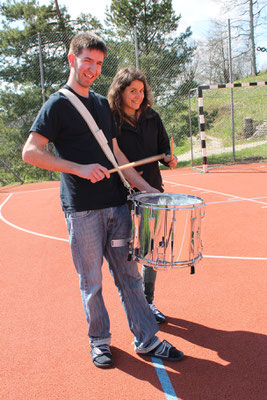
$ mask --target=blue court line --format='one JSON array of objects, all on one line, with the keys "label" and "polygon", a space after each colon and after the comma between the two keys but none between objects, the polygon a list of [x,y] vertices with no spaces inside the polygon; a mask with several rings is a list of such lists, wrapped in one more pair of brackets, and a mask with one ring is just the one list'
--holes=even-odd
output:
[{"label": "blue court line", "polygon": [[158,359],[154,357],[151,357],[153,363],[158,376],[160,382],[164,393],[167,400],[179,400],[170,381],[169,377],[166,371],[163,363],[162,360]]}]

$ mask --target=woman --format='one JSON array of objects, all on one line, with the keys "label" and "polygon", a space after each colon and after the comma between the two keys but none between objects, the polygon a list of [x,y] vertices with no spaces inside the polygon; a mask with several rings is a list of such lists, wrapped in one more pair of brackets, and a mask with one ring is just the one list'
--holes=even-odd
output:
[{"label": "woman", "polygon": [[[157,112],[151,108],[152,104],[150,88],[144,75],[140,70],[133,68],[123,68],[117,72],[109,89],[108,96],[108,100],[111,108],[114,114],[119,133],[117,139],[119,146],[130,162],[156,155],[158,154],[165,153],[165,157],[161,162],[173,169],[177,164],[177,159],[175,156],[171,161],[169,139],[161,119]],[[167,318],[158,310],[153,302],[154,298],[155,284],[157,272],[152,268],[143,264],[142,272],[144,293],[157,322],[162,324]],[[157,161],[136,168],[145,180],[152,186],[163,192],[163,185],[158,163]]]}]

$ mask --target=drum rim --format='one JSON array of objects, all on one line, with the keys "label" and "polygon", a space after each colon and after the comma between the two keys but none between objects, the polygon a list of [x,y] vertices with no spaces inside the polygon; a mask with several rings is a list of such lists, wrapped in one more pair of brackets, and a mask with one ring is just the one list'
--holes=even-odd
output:
[{"label": "drum rim", "polygon": [[149,267],[156,269],[162,270],[170,268],[176,269],[181,268],[187,268],[193,266],[197,263],[202,260],[203,256],[201,251],[200,250],[196,256],[196,257],[186,260],[170,262],[170,261],[157,262],[157,260],[149,260],[143,256],[135,255],[134,258],[136,261],[142,264],[146,263]]},{"label": "drum rim", "polygon": [[[180,193],[175,193],[166,192],[162,193],[138,193],[134,195],[132,199],[133,203],[138,203],[139,206],[144,207],[154,208],[161,209],[185,209],[189,208],[190,209],[195,209],[200,207],[205,206],[205,204],[204,199],[201,198],[197,196]],[[161,194],[163,197],[167,195],[173,196],[176,195],[176,196],[187,197],[198,200],[198,202],[191,204],[184,204],[174,205],[170,204],[166,205],[158,204],[154,204],[139,200],[140,198],[149,196],[152,197],[160,196]]]}]

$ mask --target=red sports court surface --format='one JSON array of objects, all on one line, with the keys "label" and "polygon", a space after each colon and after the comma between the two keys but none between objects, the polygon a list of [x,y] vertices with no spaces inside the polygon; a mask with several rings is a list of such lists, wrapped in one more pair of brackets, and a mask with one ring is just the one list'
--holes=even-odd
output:
[{"label": "red sports court surface", "polygon": [[149,359],[145,360],[135,354],[132,343],[133,337],[128,327],[125,315],[106,263],[103,269],[104,298],[111,318],[112,344],[115,366],[108,370],[100,370],[93,366],[90,357],[86,323],[82,307],[77,276],[72,263],[64,218],[60,207],[58,182],[0,188],[1,286],[1,373],[0,398],[7,400],[50,400],[54,399],[67,400],[157,400],[161,399],[206,400],[214,399],[247,400],[267,399],[266,378],[267,347],[266,332],[267,201],[267,165],[263,163],[242,170],[232,166],[222,172],[202,174],[189,168],[162,172],[165,184],[165,192],[181,193],[202,197],[206,203],[206,216],[202,223],[203,260],[196,264],[196,274],[191,276],[188,268],[157,272],[156,306],[167,315],[168,323],[160,325],[159,337],[169,341],[186,354],[183,361],[167,363]]}]

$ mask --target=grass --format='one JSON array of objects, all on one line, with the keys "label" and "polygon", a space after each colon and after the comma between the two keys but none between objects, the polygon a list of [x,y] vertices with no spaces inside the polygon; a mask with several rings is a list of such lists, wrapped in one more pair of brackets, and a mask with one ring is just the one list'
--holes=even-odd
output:
[{"label": "grass", "polygon": [[[232,128],[231,105],[231,90],[226,88],[219,89],[203,90],[203,107],[205,114],[205,123],[206,144],[208,156],[208,164],[228,163],[233,161],[233,152],[226,153],[224,147],[232,147]],[[233,88],[234,133],[235,141],[235,145],[259,142],[267,138],[266,135],[262,137],[257,138],[253,136],[246,138],[244,128],[245,122],[245,118],[251,118],[253,121],[253,130],[267,120],[267,85],[263,86],[256,86]],[[237,161],[246,160],[267,159],[267,148],[265,144],[262,145],[235,151],[235,157]],[[267,73],[260,73],[257,77],[248,77],[235,82],[235,83],[244,82],[267,82]],[[217,139],[221,140],[221,148],[222,154],[209,156],[212,152],[212,139]],[[176,155],[182,154],[190,150],[190,139],[188,139],[181,149],[175,151]],[[196,111],[198,107],[198,98],[191,98],[191,110]],[[180,166],[191,165],[191,161],[179,163]],[[195,163],[202,164],[202,159],[194,160]]]},{"label": "grass", "polygon": [[[248,161],[253,162],[265,160],[267,159],[267,144],[263,144],[265,145],[260,145],[252,148],[248,148],[241,150],[235,152],[235,162],[241,162],[245,160]],[[223,164],[233,163],[233,155],[232,151],[227,153],[223,153],[215,155],[208,156],[208,165]],[[186,161],[178,162],[177,168],[181,168],[187,166],[192,166],[192,160]],[[194,159],[194,165],[202,165],[203,161],[201,157]],[[166,167],[161,165],[160,169],[169,169]],[[174,154],[179,157],[174,150]]]},{"label": "grass", "polygon": [[190,151],[191,147],[190,143],[190,139],[186,140],[184,140],[183,144],[179,146],[175,146],[174,144],[174,151],[173,151],[176,156],[186,153],[186,152]]},{"label": "grass", "polygon": [[[236,141],[241,143],[244,142],[244,122],[245,118],[252,118],[254,123],[254,128],[262,122],[262,121],[267,120],[267,86],[253,86],[251,87],[242,87],[233,89],[234,125],[235,129]],[[221,89],[204,90],[203,93],[204,110],[210,114],[216,110],[217,115],[210,127],[206,127],[206,134],[222,139],[225,147],[231,144],[232,136],[231,102],[231,90],[225,88]],[[250,77],[240,80],[234,83],[244,82],[267,81],[267,73],[262,73],[255,77]],[[192,109],[197,108],[197,99],[193,98],[192,101]]]}]

